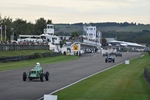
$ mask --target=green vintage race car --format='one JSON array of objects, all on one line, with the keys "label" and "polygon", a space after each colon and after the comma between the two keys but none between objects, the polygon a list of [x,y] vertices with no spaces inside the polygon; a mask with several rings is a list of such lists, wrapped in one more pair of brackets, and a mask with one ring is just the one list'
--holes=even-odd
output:
[{"label": "green vintage race car", "polygon": [[43,73],[43,69],[44,68],[35,66],[32,70],[31,68],[31,71],[30,71],[28,76],[25,71],[24,73],[23,71],[23,81],[26,81],[27,77],[31,82],[31,80],[36,79],[40,79],[41,82],[43,82],[44,76],[47,82],[49,79],[49,72],[48,71],[45,73]]}]

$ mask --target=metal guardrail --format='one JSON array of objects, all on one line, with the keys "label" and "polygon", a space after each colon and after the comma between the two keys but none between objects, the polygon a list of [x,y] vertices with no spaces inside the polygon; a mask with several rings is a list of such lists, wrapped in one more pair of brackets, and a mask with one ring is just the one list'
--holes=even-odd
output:
[{"label": "metal guardrail", "polygon": [[150,71],[146,68],[144,68],[144,77],[149,84],[150,84]]},{"label": "metal guardrail", "polygon": [[24,55],[24,56],[22,55],[18,56],[6,57],[0,57],[0,62],[4,63],[18,61],[25,60],[29,60],[39,58],[51,57],[63,55],[59,52],[46,52],[44,53],[36,53],[29,55]]},{"label": "metal guardrail", "polygon": [[24,50],[49,50],[49,45],[24,45],[10,44],[0,44],[0,51],[11,51]]}]

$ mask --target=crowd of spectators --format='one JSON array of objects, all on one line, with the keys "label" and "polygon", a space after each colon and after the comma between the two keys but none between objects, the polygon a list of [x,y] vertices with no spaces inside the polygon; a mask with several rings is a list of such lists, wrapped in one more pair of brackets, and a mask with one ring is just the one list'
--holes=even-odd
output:
[{"label": "crowd of spectators", "polygon": [[8,45],[48,45],[48,43],[47,42],[43,42],[33,41],[25,41],[27,40],[21,41],[16,41],[12,40],[14,41],[0,41],[0,45],[1,44],[5,45],[3,44]]}]

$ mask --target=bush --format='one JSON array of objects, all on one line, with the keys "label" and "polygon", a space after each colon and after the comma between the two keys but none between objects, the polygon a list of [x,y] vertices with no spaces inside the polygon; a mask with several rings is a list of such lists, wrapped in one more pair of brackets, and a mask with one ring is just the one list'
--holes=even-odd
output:
[{"label": "bush", "polygon": [[40,53],[34,53],[34,56],[37,58],[42,58],[42,54]]}]

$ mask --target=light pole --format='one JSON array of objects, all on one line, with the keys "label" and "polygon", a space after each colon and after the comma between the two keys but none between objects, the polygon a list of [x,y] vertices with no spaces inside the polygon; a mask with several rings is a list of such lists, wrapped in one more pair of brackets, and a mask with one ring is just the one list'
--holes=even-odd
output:
[{"label": "light pole", "polygon": [[11,36],[11,40],[14,40],[14,28],[11,28],[12,35]]},{"label": "light pole", "polygon": [[1,43],[2,41],[2,24],[0,20],[0,24],[1,34]]},{"label": "light pole", "polygon": [[7,26],[5,24],[5,42],[6,40],[6,34]]}]

